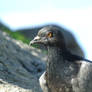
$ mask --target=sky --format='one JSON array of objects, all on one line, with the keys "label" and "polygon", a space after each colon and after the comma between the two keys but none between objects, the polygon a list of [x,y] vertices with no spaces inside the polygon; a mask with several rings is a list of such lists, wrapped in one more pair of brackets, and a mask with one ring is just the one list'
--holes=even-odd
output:
[{"label": "sky", "polygon": [[0,21],[8,25],[11,29],[15,30],[21,28],[33,27],[50,23],[55,23],[60,25],[70,30],[75,36],[77,40],[78,41],[85,52],[85,54],[87,58],[92,60],[91,49],[92,49],[92,45],[91,41],[92,37],[92,0],[1,0],[0,3]]}]

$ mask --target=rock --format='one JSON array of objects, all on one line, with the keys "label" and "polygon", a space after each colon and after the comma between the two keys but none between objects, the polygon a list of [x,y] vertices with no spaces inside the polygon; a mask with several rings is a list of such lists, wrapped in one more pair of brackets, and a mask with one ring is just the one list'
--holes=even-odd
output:
[{"label": "rock", "polygon": [[45,63],[41,61],[45,61],[46,57],[45,56],[41,51],[28,46],[29,45],[25,44],[20,41],[15,40],[11,38],[4,32],[1,32],[0,30],[0,92],[42,92],[40,87],[39,84],[38,79],[41,74],[42,74],[45,69]]}]

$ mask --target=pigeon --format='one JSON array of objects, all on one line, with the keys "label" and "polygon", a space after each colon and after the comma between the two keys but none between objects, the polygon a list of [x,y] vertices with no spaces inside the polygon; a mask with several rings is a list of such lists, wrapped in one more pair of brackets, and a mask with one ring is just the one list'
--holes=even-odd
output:
[{"label": "pigeon", "polygon": [[[80,71],[80,69],[82,65],[83,61],[92,63],[92,61],[85,59],[84,57],[72,54],[66,47],[65,40],[63,35],[59,28],[58,28],[54,26],[47,26],[43,28],[38,32],[38,33],[36,37],[30,42],[30,45],[35,44],[41,44],[46,46],[48,50],[48,58],[46,64],[47,62],[46,69],[46,70],[42,75],[39,80],[40,81],[40,85],[43,91],[44,92],[87,92],[85,91],[81,91],[79,87],[78,79],[78,75]],[[74,89],[76,88],[77,90]]]}]

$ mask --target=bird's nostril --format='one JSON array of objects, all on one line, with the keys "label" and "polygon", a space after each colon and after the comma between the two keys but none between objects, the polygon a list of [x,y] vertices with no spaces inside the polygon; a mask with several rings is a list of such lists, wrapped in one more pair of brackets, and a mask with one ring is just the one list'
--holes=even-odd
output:
[{"label": "bird's nostril", "polygon": [[40,39],[40,38],[41,37],[37,36],[33,39],[36,41]]},{"label": "bird's nostril", "polygon": [[33,45],[34,44],[39,43],[40,39],[40,38],[41,37],[37,36],[31,41],[30,40],[29,46]]},{"label": "bird's nostril", "polygon": [[34,39],[36,41],[39,39]]}]

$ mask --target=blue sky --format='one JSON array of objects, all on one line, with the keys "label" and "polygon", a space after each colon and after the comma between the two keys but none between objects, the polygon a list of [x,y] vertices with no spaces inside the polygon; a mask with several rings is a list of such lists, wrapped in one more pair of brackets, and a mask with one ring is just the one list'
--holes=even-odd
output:
[{"label": "blue sky", "polygon": [[92,49],[92,45],[91,41],[92,37],[92,0],[1,0],[0,3],[0,21],[1,21],[7,24],[10,28],[15,29],[17,29],[23,27],[23,28],[28,27],[34,27],[42,24],[51,23],[57,23],[65,27],[71,31],[72,31],[75,36],[76,37],[78,41],[81,45],[85,52],[87,57],[88,58],[92,60],[91,49]]}]

